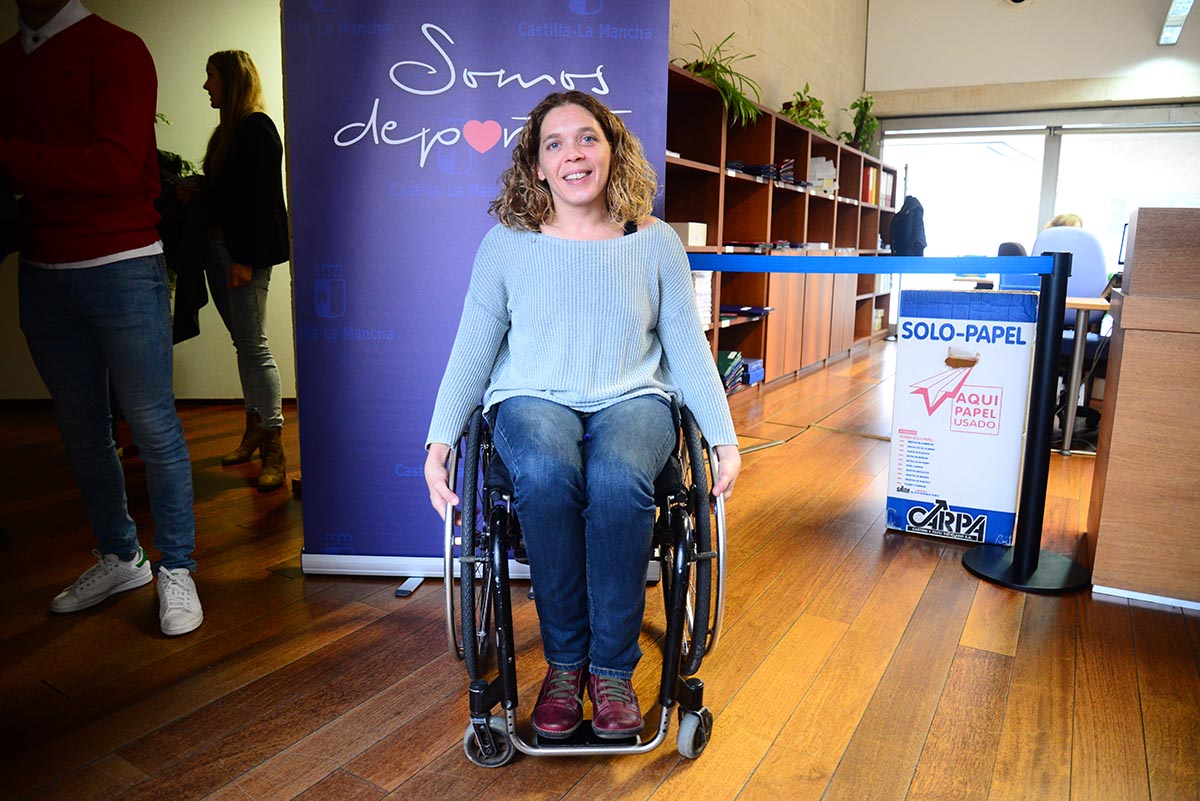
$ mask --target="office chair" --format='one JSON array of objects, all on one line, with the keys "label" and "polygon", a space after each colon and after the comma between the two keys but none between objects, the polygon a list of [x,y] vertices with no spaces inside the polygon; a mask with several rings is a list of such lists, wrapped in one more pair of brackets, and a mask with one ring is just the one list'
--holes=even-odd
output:
[{"label": "office chair", "polygon": [[[1072,267],[1067,289],[1068,297],[1102,297],[1109,283],[1103,250],[1096,236],[1081,228],[1061,226],[1046,229],[1039,233],[1033,247],[1033,256],[1056,252],[1068,252],[1072,254]],[[1095,431],[1099,422],[1099,412],[1091,408],[1089,404],[1096,375],[1106,366],[1108,339],[1097,334],[1104,312],[1094,311],[1089,313],[1084,356],[1084,375],[1085,401],[1076,414],[1085,421],[1089,431]],[[1068,374],[1075,345],[1074,332],[1077,310],[1067,309],[1065,313],[1061,362]],[[1065,403],[1078,401],[1065,398],[1059,409],[1065,409]],[[1065,412],[1059,411],[1060,428],[1065,418]]]}]

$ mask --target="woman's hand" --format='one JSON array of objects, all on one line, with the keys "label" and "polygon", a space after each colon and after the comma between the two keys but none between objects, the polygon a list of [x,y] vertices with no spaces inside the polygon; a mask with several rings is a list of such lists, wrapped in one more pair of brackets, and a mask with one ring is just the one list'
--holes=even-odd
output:
[{"label": "woman's hand", "polygon": [[736,445],[719,445],[715,448],[718,459],[718,470],[717,479],[712,489],[712,493],[714,497],[720,496],[727,500],[731,497],[733,487],[741,468],[741,457]]},{"label": "woman's hand", "polygon": [[235,262],[230,265],[228,273],[228,286],[231,288],[239,288],[251,282],[253,275],[252,267]]},{"label": "woman's hand", "polygon": [[430,500],[432,505],[444,521],[447,504],[455,505],[459,504],[459,497],[449,489],[449,478],[447,463],[451,447],[443,443],[430,443],[424,467],[424,475],[430,494]]}]

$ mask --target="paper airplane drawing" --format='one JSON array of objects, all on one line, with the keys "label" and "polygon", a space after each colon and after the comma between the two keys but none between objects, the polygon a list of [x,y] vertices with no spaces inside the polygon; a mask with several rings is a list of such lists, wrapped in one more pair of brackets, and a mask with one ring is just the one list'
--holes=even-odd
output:
[{"label": "paper airplane drawing", "polygon": [[950,368],[911,385],[912,393],[923,396],[928,414],[932,415],[945,401],[955,396],[966,382],[972,370],[979,360],[979,353],[973,353],[950,347],[944,363]]}]

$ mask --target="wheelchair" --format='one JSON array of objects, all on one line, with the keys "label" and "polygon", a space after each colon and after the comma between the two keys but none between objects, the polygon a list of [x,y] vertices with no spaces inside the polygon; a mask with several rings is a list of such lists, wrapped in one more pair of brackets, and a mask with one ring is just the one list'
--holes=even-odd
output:
[{"label": "wheelchair", "polygon": [[725,528],[724,500],[709,495],[718,470],[716,451],[705,443],[695,419],[686,407],[674,407],[678,433],[675,449],[655,482],[656,513],[648,580],[657,572],[666,610],[666,632],[662,639],[662,669],[657,701],[657,727],[643,709],[650,738],[599,739],[585,721],[569,739],[551,740],[518,731],[518,691],[510,586],[510,560],[527,563],[520,526],[512,505],[512,480],[492,444],[488,423],[480,407],[475,410],[450,456],[448,469],[452,491],[461,466],[460,516],[447,504],[444,534],[444,558],[446,631],[451,652],[464,662],[469,681],[470,722],[464,734],[463,747],[468,760],[481,767],[502,767],[521,753],[533,756],[573,756],[646,753],[660,746],[669,735],[673,708],[679,721],[675,744],[684,758],[698,758],[711,738],[713,716],[703,702],[703,682],[695,675],[705,658],[717,648],[724,614]]}]

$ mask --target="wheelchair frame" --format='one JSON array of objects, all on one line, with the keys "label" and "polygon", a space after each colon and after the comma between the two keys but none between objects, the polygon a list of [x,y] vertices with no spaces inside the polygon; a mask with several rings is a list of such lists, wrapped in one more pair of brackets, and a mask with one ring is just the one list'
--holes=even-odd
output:
[{"label": "wheelchair frame", "polygon": [[[468,673],[471,720],[463,736],[464,750],[469,760],[483,767],[500,767],[511,761],[518,752],[536,756],[572,756],[646,753],[663,744],[670,730],[671,708],[677,705],[680,723],[676,741],[680,755],[696,759],[710,740],[713,716],[703,704],[703,682],[694,676],[705,657],[716,649],[724,619],[725,533],[724,499],[709,495],[720,465],[714,448],[707,446],[689,409],[677,409],[680,432],[674,453],[656,483],[652,563],[658,563],[667,617],[658,705],[659,718],[653,737],[645,742],[638,736],[613,740],[596,738],[587,724],[565,740],[525,739],[517,728],[518,691],[510,598],[510,547],[521,561],[523,547],[506,474],[496,481],[497,459],[480,408],[476,409],[448,461],[450,489],[454,491],[461,457],[463,477],[459,527],[453,506],[447,503],[444,533],[445,607],[449,650],[464,662]],[[486,656],[495,650],[494,679],[485,677]],[[504,709],[503,717],[491,713],[497,705]],[[458,593],[454,590],[454,575],[459,577]]]}]

